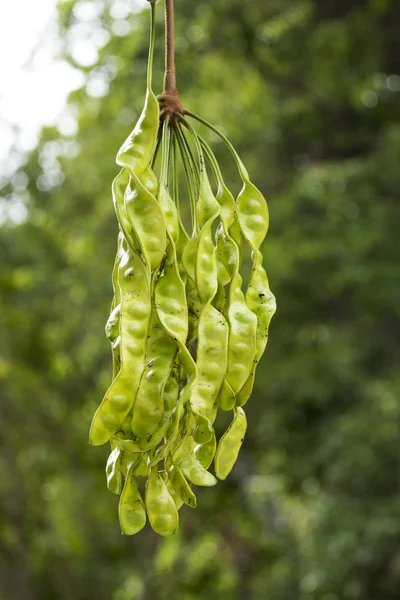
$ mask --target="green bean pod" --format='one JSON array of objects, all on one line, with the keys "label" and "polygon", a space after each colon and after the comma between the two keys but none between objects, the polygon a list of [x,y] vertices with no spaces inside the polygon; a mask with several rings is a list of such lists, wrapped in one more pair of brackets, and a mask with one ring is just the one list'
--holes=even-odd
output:
[{"label": "green bean pod", "polygon": [[138,250],[139,246],[127,214],[124,201],[125,192],[129,184],[130,178],[129,173],[123,168],[112,183],[112,195],[114,208],[120,229],[125,240],[133,250]]},{"label": "green bean pod", "polygon": [[243,406],[250,397],[253,387],[257,365],[265,350],[268,340],[268,331],[271,320],[276,310],[276,303],[274,295],[270,291],[267,275],[262,265],[262,256],[260,251],[255,251],[255,257],[252,272],[246,294],[246,302],[248,307],[257,316],[256,350],[252,372],[243,387],[237,395],[236,402],[236,406]]},{"label": "green bean pod", "polygon": [[131,428],[134,438],[147,438],[155,433],[162,421],[164,412],[164,388],[170,374],[174,358],[177,351],[177,346],[161,325],[155,306],[152,312],[147,342],[146,363],[141,379],[140,384],[133,407]]},{"label": "green bean pod", "polygon": [[178,270],[176,262],[176,252],[171,242],[167,251],[167,255],[163,270],[159,278],[155,287],[155,305],[160,322],[170,337],[182,346],[185,345],[188,333],[188,313],[185,287]]},{"label": "green bean pod", "polygon": [[[158,446],[166,434],[170,426],[171,418],[177,404],[179,392],[179,388],[175,373],[171,372],[167,381],[163,387],[163,415],[158,428],[154,433],[142,438],[131,439],[129,436],[127,439],[115,438],[113,436],[112,440],[116,446],[123,450],[130,452],[146,452]],[[151,465],[155,464],[164,457],[158,454],[151,462]]]},{"label": "green bean pod", "polygon": [[[222,314],[209,303],[204,308],[201,314],[199,322],[197,356],[196,361],[198,369],[198,376],[190,402],[193,411],[202,415],[210,420],[212,418],[213,408],[225,376],[227,370],[228,352],[228,325]],[[200,438],[195,440],[201,442]]]},{"label": "green bean pod", "polygon": [[247,420],[244,412],[242,408],[236,408],[234,418],[231,424],[220,440],[217,449],[214,461],[215,473],[219,479],[226,479],[226,478],[232,469],[237,459],[241,446],[243,442],[247,427]]},{"label": "green bean pod", "polygon": [[160,206],[156,199],[143,185],[138,177],[131,176],[130,181],[126,189],[124,197],[125,208],[126,214],[136,239],[151,271],[159,266],[164,256],[167,241],[166,226],[163,214]]},{"label": "green bean pod", "polygon": [[226,376],[226,380],[221,390],[218,400],[219,405],[225,410],[230,410],[235,404],[235,397],[245,383],[251,373],[256,351],[256,341],[257,319],[256,315],[248,308],[241,288],[242,280],[240,275],[236,274],[231,283],[229,294],[229,305],[227,315],[229,326],[228,357],[228,364]]},{"label": "green bean pod", "polygon": [[190,454],[179,463],[179,467],[186,478],[190,482],[195,485],[208,487],[216,485],[217,481],[214,476],[205,469],[201,463],[194,454]]},{"label": "green bean pod", "polygon": [[149,326],[151,310],[150,291],[150,283],[148,271],[140,257],[136,252],[129,251],[124,253],[119,265],[119,281],[121,296],[121,314],[120,318],[121,344],[121,368],[108,390],[92,421],[89,437],[91,445],[101,445],[108,441],[114,433],[120,429],[124,420],[132,409],[144,367],[146,348],[146,339]]},{"label": "green bean pod", "polygon": [[[155,5],[151,5],[150,36],[147,77],[147,89],[145,101],[143,109],[136,126],[123,144],[117,154],[117,163],[128,170],[131,176],[139,176],[148,168],[156,146],[160,111],[158,101],[152,90],[152,69],[154,49],[155,33]],[[148,173],[146,179],[149,179]]]},{"label": "green bean pod", "polygon": [[121,366],[120,353],[120,320],[121,298],[120,289],[118,280],[119,266],[123,250],[124,237],[121,231],[118,236],[118,244],[116,256],[112,273],[113,297],[111,305],[111,312],[105,327],[105,332],[111,344],[112,348],[113,372],[113,380],[119,372]]},{"label": "green bean pod", "polygon": [[174,500],[169,491],[163,478],[155,467],[150,471],[150,475],[146,483],[145,494],[145,505],[150,524],[154,531],[160,535],[167,536],[174,534],[178,528],[179,522],[179,518],[176,506]]},{"label": "green bean pod", "polygon": [[126,535],[133,535],[139,532],[146,524],[146,511],[137,483],[133,474],[133,467],[131,466],[127,473],[123,490],[120,499],[118,511],[120,524],[122,533]]}]

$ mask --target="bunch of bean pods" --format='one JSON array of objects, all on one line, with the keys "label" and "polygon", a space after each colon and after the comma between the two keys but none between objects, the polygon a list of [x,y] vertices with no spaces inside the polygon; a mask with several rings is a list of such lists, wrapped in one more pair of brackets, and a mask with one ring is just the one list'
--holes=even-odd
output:
[{"label": "bunch of bean pods", "polygon": [[[113,353],[113,380],[92,420],[89,442],[94,445],[112,444],[106,468],[107,487],[119,496],[119,520],[123,534],[132,535],[141,530],[148,519],[153,530],[165,537],[178,529],[178,511],[184,503],[195,508],[197,500],[192,486],[214,486],[218,481],[208,469],[213,462],[216,478],[225,479],[236,461],[246,430],[246,417],[243,408],[251,394],[257,365],[267,344],[269,323],[276,309],[275,298],[270,291],[259,248],[267,232],[268,212],[264,197],[250,181],[244,165],[226,137],[203,119],[187,111],[170,114],[163,113],[163,98],[154,96],[151,86],[154,39],[154,7],[152,3],[150,45],[145,104],[137,124],[116,155],[121,170],[112,184],[112,197],[119,226],[118,247],[112,276],[114,295],[106,330]],[[236,201],[225,183],[215,156],[209,146],[192,128],[189,119],[196,119],[220,136],[234,157],[243,186]],[[181,218],[178,177],[182,163],[193,230],[188,234]],[[217,443],[213,426],[218,410],[233,411],[233,421]],[[245,291],[240,272],[243,243],[251,247],[252,269]]]}]

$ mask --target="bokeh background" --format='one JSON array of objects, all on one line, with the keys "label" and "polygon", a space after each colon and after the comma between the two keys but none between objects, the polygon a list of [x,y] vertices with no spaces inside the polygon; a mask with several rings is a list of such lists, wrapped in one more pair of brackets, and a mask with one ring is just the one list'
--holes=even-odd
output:
[{"label": "bokeh background", "polygon": [[[249,428],[240,457],[229,479],[212,489],[198,489],[198,509],[182,508],[179,534],[164,540],[147,528],[133,538],[120,536],[116,498],[106,488],[104,469],[108,448],[90,448],[87,429],[111,377],[111,354],[103,330],[112,297],[111,273],[116,247],[117,228],[109,188],[117,169],[114,155],[138,117],[144,98],[149,11],[120,0],[65,1],[58,5],[58,57],[80,74],[78,88],[70,94],[62,122],[43,128],[35,148],[30,153],[14,147],[2,165],[0,247],[0,392],[1,396],[0,521],[0,600],[397,600],[400,596],[400,374],[399,370],[400,244],[400,12],[397,0],[176,0],[176,35],[179,91],[185,105],[221,127],[235,145],[270,205],[271,227],[262,251],[278,307],[252,399],[247,406]],[[158,7],[155,91],[162,91],[163,12],[161,0]],[[234,164],[214,136],[209,137],[228,181],[238,187]],[[43,101],[55,82],[50,78],[43,82]]]}]

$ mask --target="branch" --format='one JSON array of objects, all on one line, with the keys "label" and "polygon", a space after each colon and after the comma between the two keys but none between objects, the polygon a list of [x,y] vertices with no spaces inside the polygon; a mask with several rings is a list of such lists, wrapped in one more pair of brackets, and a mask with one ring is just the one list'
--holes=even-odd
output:
[{"label": "branch", "polygon": [[183,114],[183,108],[179,98],[176,86],[175,48],[174,19],[174,0],[165,0],[165,62],[164,89],[160,98],[161,106],[163,110],[163,115],[172,118],[174,113],[178,113]]}]

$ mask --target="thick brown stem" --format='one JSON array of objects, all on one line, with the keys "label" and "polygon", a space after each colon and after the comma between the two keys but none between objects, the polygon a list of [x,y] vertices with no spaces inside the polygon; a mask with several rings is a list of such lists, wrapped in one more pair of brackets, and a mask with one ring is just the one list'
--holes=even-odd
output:
[{"label": "thick brown stem", "polygon": [[164,115],[172,116],[174,112],[183,113],[183,108],[179,98],[176,86],[175,48],[174,27],[174,0],[165,0],[165,64],[164,89],[160,100],[162,108],[164,109]]},{"label": "thick brown stem", "polygon": [[168,93],[172,93],[176,91],[176,78],[175,55],[174,30],[174,0],[165,0],[165,64],[164,87],[164,92]]}]

